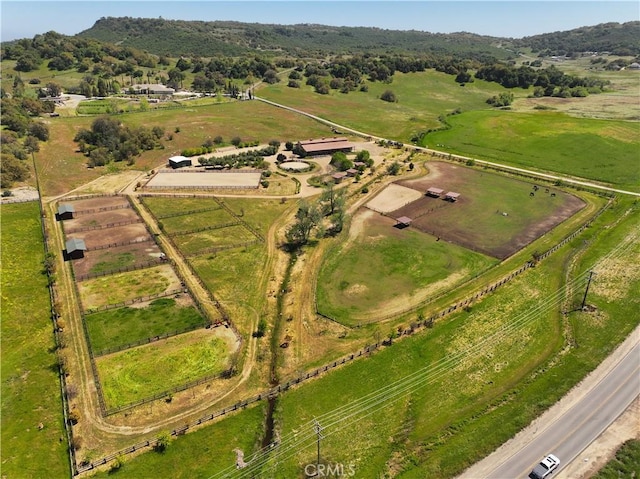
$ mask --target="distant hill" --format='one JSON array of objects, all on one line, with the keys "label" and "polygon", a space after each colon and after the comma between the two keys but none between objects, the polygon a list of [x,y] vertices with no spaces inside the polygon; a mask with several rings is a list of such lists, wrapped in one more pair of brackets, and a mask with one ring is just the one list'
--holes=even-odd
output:
[{"label": "distant hill", "polygon": [[513,47],[527,47],[536,52],[546,55],[569,55],[573,53],[590,51],[597,52],[609,52],[616,55],[625,56],[635,56],[640,54],[640,21],[622,23],[606,23],[593,26],[587,26],[571,30],[527,37],[513,41]]},{"label": "distant hill", "polygon": [[380,54],[387,53],[464,54],[478,57],[487,56],[504,59],[507,53],[498,47],[502,39],[469,33],[437,34],[418,31],[402,31],[363,27],[335,27],[311,24],[289,25],[275,25],[220,21],[191,21],[119,17],[109,17],[98,20],[91,28],[76,35],[124,46],[135,47],[155,54],[168,56],[195,55],[206,57],[217,55],[237,55],[257,51],[304,56],[323,56],[329,54],[352,53],[365,53]]}]

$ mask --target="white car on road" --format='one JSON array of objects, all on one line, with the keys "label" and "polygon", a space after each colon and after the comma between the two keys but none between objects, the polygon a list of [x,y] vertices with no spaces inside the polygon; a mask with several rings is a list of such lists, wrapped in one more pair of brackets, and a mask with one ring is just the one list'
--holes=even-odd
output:
[{"label": "white car on road", "polygon": [[547,477],[560,465],[560,461],[554,454],[549,454],[537,465],[535,467],[529,475],[529,479],[543,479]]}]

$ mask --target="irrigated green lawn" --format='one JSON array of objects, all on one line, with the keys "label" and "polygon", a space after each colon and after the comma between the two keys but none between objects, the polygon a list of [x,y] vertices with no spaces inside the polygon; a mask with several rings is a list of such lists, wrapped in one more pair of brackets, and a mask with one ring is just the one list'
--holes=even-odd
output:
[{"label": "irrigated green lawn", "polygon": [[205,338],[194,338],[194,333],[188,333],[147,345],[100,357],[95,360],[102,385],[104,398],[108,408],[126,405],[200,378],[221,373],[228,365],[228,348],[223,340],[209,335]]},{"label": "irrigated green lawn", "polygon": [[70,473],[69,460],[63,425],[62,406],[50,312],[50,303],[46,276],[41,273],[44,255],[38,202],[2,206],[1,273],[1,346],[2,350],[1,425],[1,468],[3,476],[21,478],[67,478]]},{"label": "irrigated green lawn", "polygon": [[541,111],[533,113],[523,113],[503,111],[473,111],[449,117],[450,129],[428,134],[422,141],[431,148],[516,166],[565,174],[607,183],[619,188],[627,188],[640,192],[640,124],[636,122],[574,118],[562,113]]},{"label": "irrigated green lawn", "polygon": [[179,306],[174,298],[164,298],[154,300],[147,306],[143,308],[135,307],[124,307],[86,315],[85,319],[92,347],[94,354],[100,354],[102,351],[120,347],[153,337],[176,332],[180,332],[205,325],[205,320],[194,306]]}]

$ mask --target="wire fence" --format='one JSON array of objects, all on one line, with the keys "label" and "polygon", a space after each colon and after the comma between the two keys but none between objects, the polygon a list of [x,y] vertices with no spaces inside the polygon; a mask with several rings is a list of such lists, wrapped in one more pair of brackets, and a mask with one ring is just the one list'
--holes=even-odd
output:
[{"label": "wire fence", "polygon": [[111,243],[89,247],[87,247],[86,251],[94,251],[119,247],[145,243],[151,242],[155,241],[150,237],[148,238],[138,239],[120,242]]},{"label": "wire fence", "polygon": [[128,300],[116,303],[103,305],[101,306],[84,309],[84,314],[92,314],[98,312],[121,308],[129,305],[144,302],[175,295],[183,292],[183,288],[179,288],[163,292],[144,296],[135,298]]},{"label": "wire fence", "polygon": [[222,209],[222,207],[218,206],[217,207],[213,207],[183,211],[175,212],[156,216],[157,219],[164,219],[195,214],[206,212],[215,211]]},{"label": "wire fence", "polygon": [[75,276],[76,281],[83,281],[89,279],[105,276],[121,273],[145,269],[164,264],[166,260],[160,258],[156,258],[151,260],[127,266],[99,271],[90,272],[85,274]]},{"label": "wire fence", "polygon": [[120,205],[115,205],[108,207],[95,208],[82,210],[78,210],[73,212],[74,216],[81,216],[110,211],[124,209],[129,209],[131,208],[130,204],[124,204]]},{"label": "wire fence", "polygon": [[[211,327],[208,323],[202,323],[178,330],[175,330],[151,337],[145,338],[125,344],[107,348],[94,352],[94,356],[97,357],[103,356],[139,346],[155,342],[196,330]],[[108,415],[110,410],[107,410],[106,414]]]},{"label": "wire fence", "polygon": [[65,231],[66,234],[70,234],[74,233],[106,229],[134,224],[142,223],[142,219],[136,219],[134,220],[130,220],[112,223],[97,225],[89,226],[85,227],[73,228]]},{"label": "wire fence", "polygon": [[233,226],[241,225],[244,226],[244,224],[238,221],[229,222],[223,223],[213,225],[205,226],[191,230],[186,230],[174,232],[167,235],[171,237],[194,234],[200,232],[221,229]]}]

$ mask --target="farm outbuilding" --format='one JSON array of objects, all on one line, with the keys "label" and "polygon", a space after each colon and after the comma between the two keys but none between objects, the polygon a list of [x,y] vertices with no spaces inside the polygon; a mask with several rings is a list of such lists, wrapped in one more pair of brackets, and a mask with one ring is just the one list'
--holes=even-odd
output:
[{"label": "farm outbuilding", "polygon": [[412,219],[406,216],[402,216],[398,218],[396,218],[396,226],[400,228],[404,228],[410,226]]},{"label": "farm outbuilding", "polygon": [[442,189],[434,187],[430,187],[426,192],[427,196],[436,197],[436,198],[441,196],[440,195],[445,191]]},{"label": "farm outbuilding", "polygon": [[61,204],[58,209],[56,216],[56,221],[68,220],[73,219],[75,211],[74,206],[69,204]]},{"label": "farm outbuilding", "polygon": [[79,259],[84,257],[84,253],[87,249],[85,242],[81,239],[71,238],[65,242],[66,252],[65,259]]},{"label": "farm outbuilding", "polygon": [[347,175],[347,173],[345,172],[337,172],[332,175],[332,177],[335,182],[336,183],[340,183]]},{"label": "farm outbuilding", "polygon": [[459,199],[460,195],[460,193],[449,191],[451,192],[446,193],[445,197],[445,201],[446,200],[453,202],[457,201]]},{"label": "farm outbuilding", "polygon": [[298,146],[304,151],[306,155],[319,155],[332,154],[338,152],[345,152],[345,153],[353,151],[354,145],[345,138],[343,137],[336,137],[332,138],[313,139],[306,141],[299,141]]},{"label": "farm outbuilding", "polygon": [[354,177],[360,173],[359,170],[358,170],[354,168],[351,168],[346,170],[347,176],[352,177]]},{"label": "farm outbuilding", "polygon": [[175,156],[168,159],[168,165],[174,169],[183,167],[192,166],[192,160],[184,156]]}]

